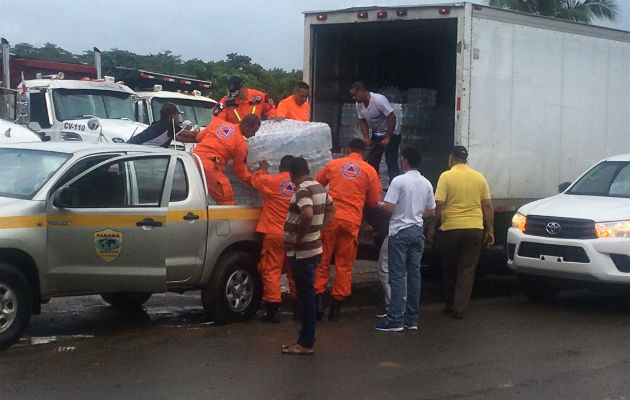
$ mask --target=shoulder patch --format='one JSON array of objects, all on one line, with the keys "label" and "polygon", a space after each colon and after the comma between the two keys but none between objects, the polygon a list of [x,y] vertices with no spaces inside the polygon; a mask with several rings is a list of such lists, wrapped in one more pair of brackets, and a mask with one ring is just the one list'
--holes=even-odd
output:
[{"label": "shoulder patch", "polygon": [[260,95],[255,95],[249,103],[251,105],[256,105],[261,103],[262,99]]},{"label": "shoulder patch", "polygon": [[293,182],[289,179],[285,180],[283,180],[280,185],[280,191],[283,196],[290,198],[293,196],[294,192],[294,186]]},{"label": "shoulder patch", "polygon": [[217,136],[221,139],[227,139],[233,136],[235,130],[234,126],[225,124],[219,126],[216,131]]},{"label": "shoulder patch", "polygon": [[215,116],[219,114],[223,111],[225,107],[223,103],[222,102],[218,102],[215,106],[213,111],[213,115],[215,115]]}]

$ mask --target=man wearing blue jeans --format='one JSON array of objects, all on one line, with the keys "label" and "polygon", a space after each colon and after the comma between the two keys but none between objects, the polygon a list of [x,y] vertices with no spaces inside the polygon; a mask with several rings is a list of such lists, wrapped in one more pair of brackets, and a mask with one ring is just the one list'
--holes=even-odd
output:
[{"label": "man wearing blue jeans", "polygon": [[389,228],[388,249],[389,282],[391,289],[391,301],[387,311],[387,321],[376,325],[376,329],[382,331],[402,331],[404,327],[413,330],[418,330],[418,309],[420,298],[420,290],[421,280],[420,271],[421,259],[424,246],[423,218],[430,218],[434,216],[436,206],[432,186],[428,180],[422,176],[418,170],[420,163],[420,155],[414,148],[404,148],[401,153],[404,174],[394,178],[391,183],[381,207],[386,211],[391,213]]}]

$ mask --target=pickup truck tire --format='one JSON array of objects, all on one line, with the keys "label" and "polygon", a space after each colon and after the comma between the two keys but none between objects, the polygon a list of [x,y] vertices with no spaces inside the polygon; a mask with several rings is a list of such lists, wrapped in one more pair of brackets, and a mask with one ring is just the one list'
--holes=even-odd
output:
[{"label": "pickup truck tire", "polygon": [[31,289],[27,280],[23,273],[13,266],[6,264],[0,263],[0,350],[5,349],[20,338],[28,324],[32,313],[32,296]]},{"label": "pickup truck tire", "polygon": [[151,296],[151,293],[135,292],[115,292],[111,293],[102,293],[100,297],[114,308],[122,310],[132,310],[140,308]]},{"label": "pickup truck tire", "polygon": [[202,303],[205,311],[209,318],[219,325],[223,325],[229,322],[238,322],[251,318],[260,307],[262,291],[260,279],[256,267],[256,259],[246,252],[234,251],[225,254],[220,258],[216,266],[217,270],[208,284],[202,290]]},{"label": "pickup truck tire", "polygon": [[548,279],[531,275],[519,274],[518,277],[519,283],[524,293],[530,300],[540,302],[551,301],[557,296],[560,291],[560,287]]}]

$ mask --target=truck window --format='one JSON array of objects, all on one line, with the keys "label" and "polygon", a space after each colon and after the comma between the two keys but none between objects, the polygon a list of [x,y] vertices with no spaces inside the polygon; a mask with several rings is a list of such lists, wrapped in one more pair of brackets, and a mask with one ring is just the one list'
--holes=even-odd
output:
[{"label": "truck window", "polygon": [[170,201],[174,202],[186,200],[188,196],[188,183],[187,178],[182,160],[177,160],[176,168],[175,169],[173,183],[170,197]]},{"label": "truck window", "polygon": [[37,122],[43,128],[50,128],[51,126],[45,99],[45,93],[41,92],[34,92],[29,94],[30,100],[30,120],[33,122]]},{"label": "truck window", "polygon": [[139,207],[155,207],[160,205],[169,157],[157,157],[155,158],[143,158],[126,161],[119,161],[102,166],[82,177],[70,185],[70,192],[73,198],[68,207],[81,208],[116,208]]},{"label": "truck window", "polygon": [[102,154],[100,155],[87,157],[76,162],[73,166],[68,169],[50,191],[52,192],[83,172],[98,164],[107,160],[114,157],[120,156],[122,154]]},{"label": "truck window", "polygon": [[95,116],[101,118],[117,119],[124,118],[135,121],[136,119],[133,102],[130,93],[102,90],[55,89],[53,92],[53,100],[55,107],[56,118],[60,121],[82,118],[85,116]]},{"label": "truck window", "polygon": [[177,106],[183,114],[179,116],[179,122],[183,122],[183,120],[190,120],[193,125],[206,126],[210,124],[212,116],[213,103],[200,100],[194,101],[196,100],[169,98],[160,98],[156,97],[151,100],[151,105],[154,117],[154,119],[159,120],[160,110],[163,105],[170,102],[176,104]]},{"label": "truck window", "polygon": [[630,171],[630,167],[628,162],[611,161],[605,161],[596,165],[577,181],[567,192],[567,194],[580,195],[600,196],[621,197],[630,197],[630,183],[629,179]]},{"label": "truck window", "polygon": [[31,199],[50,178],[71,156],[71,154],[47,151],[7,148],[2,148],[0,151],[0,196],[27,199]]}]

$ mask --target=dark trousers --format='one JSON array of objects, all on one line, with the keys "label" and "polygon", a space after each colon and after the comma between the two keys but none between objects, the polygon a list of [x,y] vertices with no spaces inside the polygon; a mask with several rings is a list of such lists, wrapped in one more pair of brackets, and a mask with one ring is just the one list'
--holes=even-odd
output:
[{"label": "dark trousers", "polygon": [[446,305],[456,313],[461,313],[468,307],[472,291],[475,273],[482,247],[483,237],[483,229],[456,229],[454,230],[440,231],[436,240],[437,249],[439,253],[445,290],[445,295]]},{"label": "dark trousers", "polygon": [[300,259],[293,257],[289,257],[289,263],[296,288],[301,326],[297,343],[306,348],[313,348],[315,340],[316,306],[316,296],[314,287],[315,273],[317,266],[321,260],[321,254],[313,257]]},{"label": "dark trousers", "polygon": [[399,175],[400,171],[398,163],[398,153],[401,139],[401,135],[392,135],[390,142],[386,147],[381,146],[380,143],[385,137],[385,135],[379,136],[372,134],[371,138],[372,146],[366,158],[367,162],[374,167],[378,174],[379,171],[379,166],[383,153],[385,153],[386,162],[388,170],[390,184],[392,179]]}]

